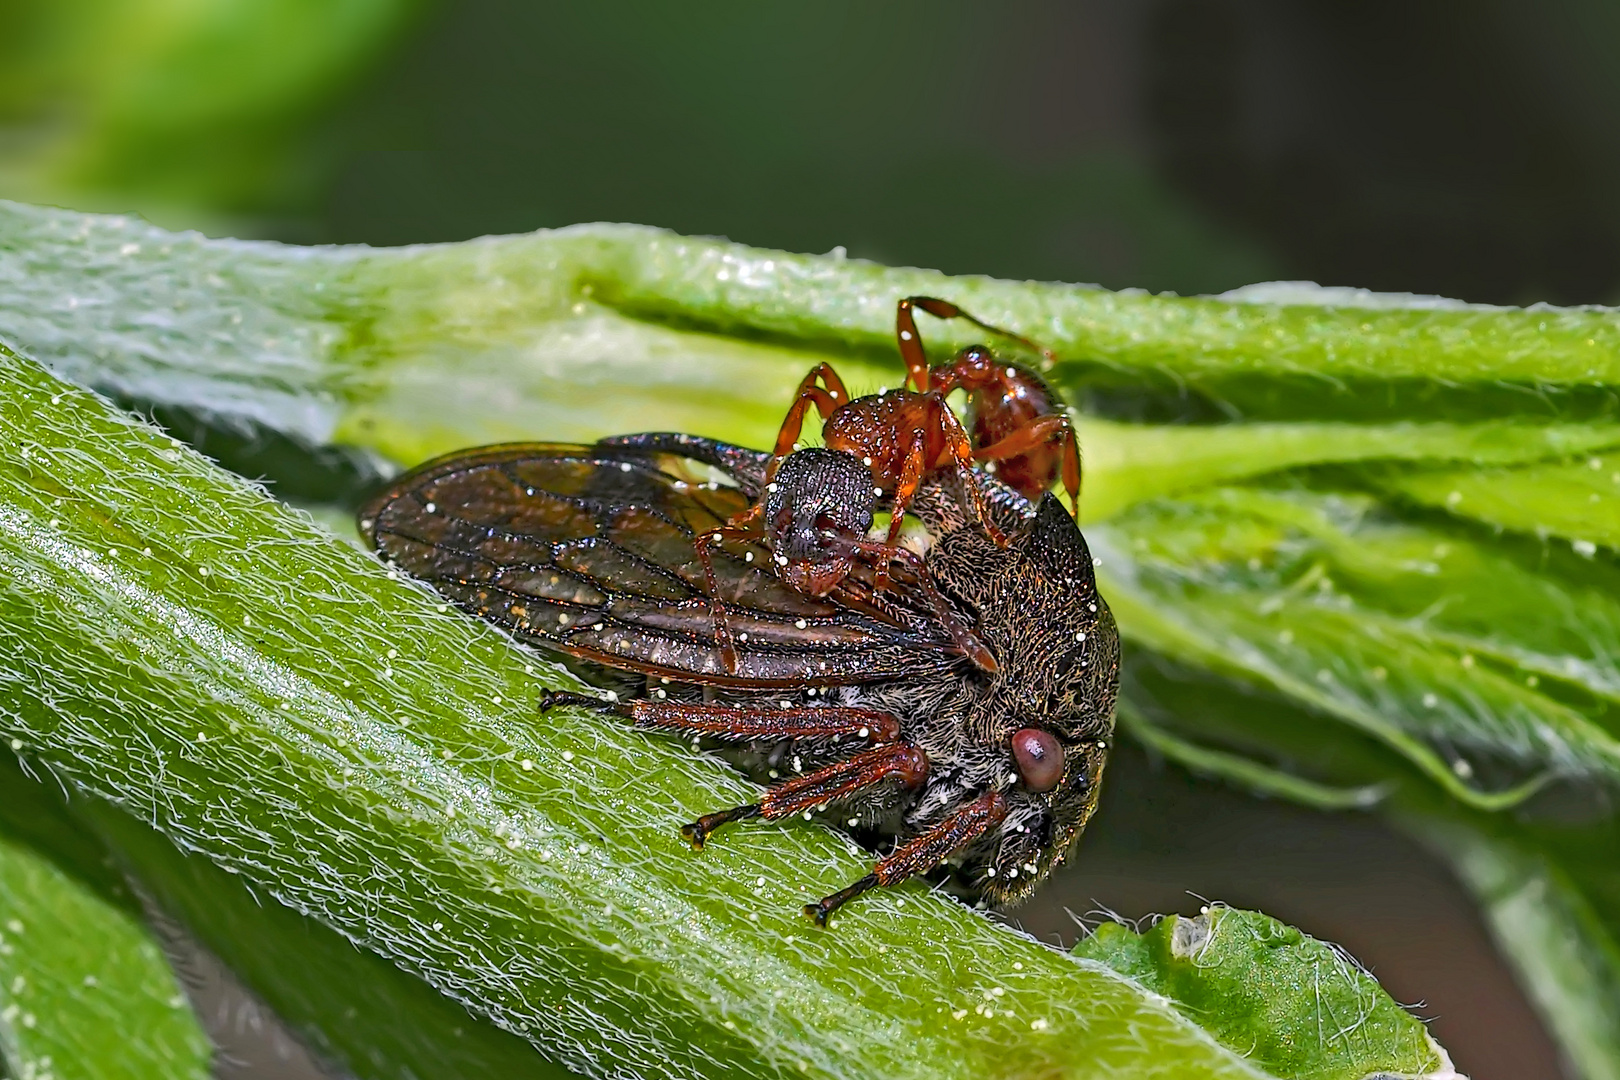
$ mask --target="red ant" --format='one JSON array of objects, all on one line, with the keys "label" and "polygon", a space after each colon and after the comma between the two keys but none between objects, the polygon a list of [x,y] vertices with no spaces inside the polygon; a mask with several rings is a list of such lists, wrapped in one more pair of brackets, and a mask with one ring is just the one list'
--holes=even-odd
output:
[{"label": "red ant", "polygon": [[1037,374],[1023,367],[999,362],[984,345],[974,345],[963,349],[947,364],[929,367],[912,312],[914,307],[942,319],[960,318],[1039,353],[1049,362],[1056,360],[1051,351],[1019,335],[985,323],[947,300],[915,295],[899,301],[895,333],[907,370],[906,385],[947,395],[958,388],[967,392],[975,458],[1003,482],[1034,502],[1060,477],[1077,517],[1081,470],[1076,434],[1060,398]]},{"label": "red ant", "polygon": [[[998,547],[1006,548],[1010,540],[989,514],[974,462],[1012,461],[1020,478],[1046,467],[1048,487],[1059,463],[1047,444],[1060,439],[1068,450],[1063,472],[1072,497],[1078,486],[1078,457],[1068,417],[1052,411],[1056,397],[1030,372],[993,364],[984,348],[964,350],[950,366],[929,370],[910,310],[915,305],[941,317],[963,317],[984,328],[1029,343],[983,323],[945,301],[915,296],[899,302],[896,330],[911,378],[926,390],[901,389],[854,399],[830,364],[820,364],[803,379],[778,435],[761,499],[726,525],[699,535],[694,545],[708,585],[722,659],[728,671],[735,671],[736,656],[708,549],[719,538],[764,539],[784,581],[804,594],[819,597],[832,592],[851,572],[857,552],[877,556],[875,587],[886,588],[891,560],[909,563],[935,611],[959,648],[984,670],[995,671],[995,661],[981,641],[957,619],[922,570],[919,559],[898,544],[906,511],[925,478],[955,468],[965,509]],[[946,394],[959,387],[970,391],[994,442],[977,447],[946,402]],[[795,451],[806,413],[813,405],[822,417],[824,449]],[[891,520],[885,541],[867,539],[879,496],[890,500]],[[1005,390],[999,402],[990,396],[993,388]],[[1032,388],[1039,388],[1040,398],[1026,401]],[[1047,411],[1029,413],[1038,400]]]}]

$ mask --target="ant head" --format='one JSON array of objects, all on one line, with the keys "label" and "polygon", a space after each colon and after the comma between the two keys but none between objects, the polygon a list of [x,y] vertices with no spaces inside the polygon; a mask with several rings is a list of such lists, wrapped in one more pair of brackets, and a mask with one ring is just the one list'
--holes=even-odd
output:
[{"label": "ant head", "polygon": [[956,389],[971,391],[988,387],[996,381],[999,369],[995,356],[986,345],[969,345],[960,350],[950,362],[934,369],[930,380],[932,388],[948,391]]},{"label": "ant head", "polygon": [[812,448],[794,452],[784,458],[764,496],[764,524],[768,543],[776,558],[780,576],[798,591],[813,596],[825,595],[851,571],[854,553],[851,541],[863,539],[872,522],[876,499],[870,470],[851,454],[820,448]]}]

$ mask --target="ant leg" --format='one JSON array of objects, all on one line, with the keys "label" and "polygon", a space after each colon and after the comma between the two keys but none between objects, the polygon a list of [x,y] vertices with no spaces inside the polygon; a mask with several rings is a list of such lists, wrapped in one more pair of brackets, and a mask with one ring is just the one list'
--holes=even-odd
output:
[{"label": "ant leg", "polygon": [[935,586],[922,559],[909,549],[867,540],[858,540],[851,543],[855,550],[887,559],[896,559],[906,564],[925,593],[939,621],[947,630],[960,651],[982,670],[993,674],[1000,667],[983,642],[973,631],[963,624]]},{"label": "ant leg", "polygon": [[693,541],[694,552],[703,571],[716,638],[720,651],[722,664],[729,674],[736,674],[738,661],[735,646],[725,614],[724,604],[719,594],[719,586],[709,549],[712,543],[720,539],[757,539],[760,535],[758,529],[750,527],[759,518],[761,503],[732,520],[749,523],[747,525],[729,524],[698,534]]},{"label": "ant leg", "polygon": [[918,308],[940,319],[962,319],[984,330],[1020,344],[1040,354],[1049,366],[1057,360],[1053,351],[1023,336],[982,321],[949,301],[927,296],[911,296],[899,301],[897,316],[897,331],[902,357],[906,364],[908,380],[914,382],[918,392],[925,392],[929,389],[928,366],[916,328],[912,307]]},{"label": "ant leg", "polygon": [[[915,495],[923,475],[926,452],[926,437],[921,429],[916,429],[913,434],[891,501],[891,521],[884,546],[891,551],[899,551],[898,540],[903,527],[906,510]],[[878,589],[887,589],[889,578],[887,560],[877,563],[874,587]]]},{"label": "ant leg", "polygon": [[907,297],[898,301],[896,319],[896,335],[902,359],[906,368],[906,381],[902,383],[902,388],[914,384],[918,393],[927,392],[929,383],[929,366],[912,311],[913,306],[920,306],[926,311],[935,312],[927,305],[945,303],[928,297]]},{"label": "ant leg", "polygon": [[802,386],[798,392],[780,429],[773,453],[773,459],[767,471],[767,482],[772,479],[781,459],[791,453],[801,434],[805,415],[811,405],[815,405],[824,421],[838,406],[831,393],[818,386]]},{"label": "ant leg", "polygon": [[898,779],[907,789],[915,789],[925,781],[929,772],[929,761],[920,749],[908,742],[899,742],[869,749],[855,756],[769,787],[760,802],[706,815],[680,829],[695,849],[701,849],[709,836],[720,824],[756,817],[775,820],[818,809],[891,779]]},{"label": "ant leg", "polygon": [[[830,363],[823,362],[814,367],[801,383],[799,390],[801,392],[816,385],[818,379],[829,395],[838,405],[846,404],[851,398],[844,383]],[[821,414],[826,418],[827,412]]]},{"label": "ant leg", "polygon": [[805,706],[782,708],[637,699],[626,702],[612,702],[567,691],[552,691],[540,696],[541,712],[560,706],[579,706],[620,716],[646,728],[692,735],[706,735],[743,740],[858,737],[873,745],[893,743],[899,738],[900,721],[891,714],[873,709],[838,706]]},{"label": "ant leg", "polygon": [[1053,440],[1061,440],[1063,447],[1062,477],[1073,511],[1077,515],[1081,473],[1077,438],[1071,419],[1065,414],[1051,414],[1037,418],[993,444],[976,450],[973,455],[977,461],[999,461],[1018,456]]},{"label": "ant leg", "polygon": [[847,901],[875,887],[891,885],[932,869],[947,859],[950,855],[978,839],[1004,819],[1008,810],[1005,798],[992,789],[955,812],[924,834],[909,841],[876,863],[872,872],[844,889],[804,908],[805,913],[820,926],[826,926],[831,915]]},{"label": "ant leg", "polygon": [[978,483],[978,475],[973,468],[974,456],[971,440],[955,415],[940,398],[940,425],[947,447],[955,460],[961,479],[961,487],[967,501],[963,508],[980,522],[997,547],[1006,548],[1011,542],[992,519]]},{"label": "ant leg", "polygon": [[850,400],[846,386],[829,363],[823,362],[815,366],[801,381],[777,439],[774,459],[766,477],[768,481],[780,460],[790,452],[802,432],[803,419],[810,405],[814,404],[824,422],[836,409]]}]

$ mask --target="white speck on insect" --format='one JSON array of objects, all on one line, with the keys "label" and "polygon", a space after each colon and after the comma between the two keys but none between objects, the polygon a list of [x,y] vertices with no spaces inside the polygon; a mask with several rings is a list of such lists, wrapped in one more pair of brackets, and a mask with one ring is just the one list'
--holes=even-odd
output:
[{"label": "white speck on insect", "polygon": [[881,496],[883,493],[883,489],[880,487],[873,487],[873,494],[876,496]]},{"label": "white speck on insect", "polygon": [[872,466],[874,460],[868,456],[863,458],[863,464],[868,467]]},{"label": "white speck on insect", "polygon": [[573,752],[565,749],[562,754],[563,761],[572,762],[575,756]]},{"label": "white speck on insect", "polygon": [[1076,642],[1084,642],[1087,638],[1087,634],[1083,631],[1076,633]]},{"label": "white speck on insect", "polygon": [[911,340],[913,336],[910,331],[902,330],[899,336],[901,340],[907,341]]},{"label": "white speck on insect", "polygon": [[582,856],[590,853],[590,848],[588,844],[582,842],[577,845],[575,849],[577,854]]},{"label": "white speck on insect", "polygon": [[14,751],[20,751],[24,745],[23,740],[16,738],[10,739],[10,748]]},{"label": "white speck on insect", "polygon": [[774,481],[766,485],[766,491],[773,493],[778,490],[778,485]]},{"label": "white speck on insect", "polygon": [[207,577],[211,571],[205,566],[198,568],[198,574],[202,577]]},{"label": "white speck on insect", "polygon": [[753,551],[748,551],[744,553],[744,558],[745,562],[752,563],[755,557]]},{"label": "white speck on insect", "polygon": [[632,471],[632,465],[627,462],[619,464],[621,471],[627,473]]},{"label": "white speck on insect", "polygon": [[1023,971],[1023,966],[1021,962],[1014,962],[1012,966],[1015,971]]},{"label": "white speck on insect", "polygon": [[435,513],[437,509],[435,502],[428,502],[425,506],[426,512],[430,514]]},{"label": "white speck on insect", "polygon": [[861,727],[858,732],[859,737],[866,738],[870,736],[870,729],[867,727]]}]

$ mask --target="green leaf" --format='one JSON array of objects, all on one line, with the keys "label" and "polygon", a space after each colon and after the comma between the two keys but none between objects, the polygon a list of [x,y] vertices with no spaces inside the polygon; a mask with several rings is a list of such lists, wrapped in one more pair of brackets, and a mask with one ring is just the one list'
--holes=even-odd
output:
[{"label": "green leaf", "polygon": [[1076,947],[1075,954],[1102,962],[1172,1001],[1179,1011],[1205,1025],[1218,1040],[1274,1074],[1313,1080],[1351,1080],[1391,1074],[1457,1077],[1454,1069],[1418,1020],[1388,998],[1373,978],[1344,953],[1259,913],[1212,905],[1197,917],[1169,916],[1142,934],[1118,923],[1104,923]]},{"label": "green leaf", "polygon": [[[803,900],[861,875],[869,864],[832,832],[808,825],[738,831],[699,856],[686,849],[672,826],[703,810],[747,799],[750,789],[717,762],[694,757],[683,747],[589,715],[535,710],[535,694],[567,679],[480,623],[441,610],[433,598],[173,441],[7,353],[0,365],[0,438],[19,450],[0,464],[0,729],[23,753],[81,788],[152,822],[164,834],[531,1041],[550,1059],[589,1071],[633,1071],[644,1076],[805,1075],[978,1076],[993,1069],[1066,1075],[1255,1076],[1255,1069],[1154,995],[1097,967],[1042,947],[916,885],[888,891],[848,912],[835,932],[817,932],[798,915]],[[991,991],[997,1006],[972,1014]]]},{"label": "green leaf", "polygon": [[361,951],[332,930],[260,895],[250,884],[197,855],[186,856],[152,828],[105,803],[87,799],[66,800],[56,778],[32,779],[15,759],[0,759],[0,833],[26,837],[33,850],[48,851],[103,903],[140,915],[123,884],[123,873],[137,877],[145,899],[168,917],[179,920],[324,1060],[337,1064],[355,1077],[383,1080],[411,1075],[444,1076],[561,1077],[575,1075],[544,1061],[527,1041],[469,1015],[463,1007],[374,953]]},{"label": "green leaf", "polygon": [[209,1078],[211,1049],[157,943],[134,914],[90,889],[35,850],[0,833],[0,1059],[19,1080],[38,1080],[47,1076],[145,1079],[164,1078]]},{"label": "green leaf", "polygon": [[[1563,793],[1615,781],[1620,612],[1606,526],[1607,474],[1590,468],[1616,445],[1617,320],[1606,310],[1505,309],[1332,290],[1267,287],[1201,300],[960,278],[607,225],[398,251],[287,248],[168,234],[131,221],[4,205],[0,210],[0,331],[72,377],[132,399],[252,422],[316,446],[347,446],[405,463],[464,445],[510,438],[583,439],[636,428],[674,428],[761,445],[773,436],[791,388],[812,363],[833,359],[858,390],[899,382],[891,335],[894,298],[911,292],[946,294],[982,316],[1054,345],[1064,360],[1049,374],[1086,409],[1087,529],[1138,674],[1125,720],[1145,741],[1191,766],[1299,801],[1343,805],[1440,789],[1453,807],[1515,808],[1550,781]],[[934,323],[923,328],[933,350],[966,343],[964,328]],[[1608,919],[1620,897],[1586,890],[1593,909]],[[1206,702],[1244,688],[1246,705],[1209,711]]]},{"label": "green leaf", "polygon": [[1527,826],[1471,820],[1430,810],[1403,812],[1401,823],[1445,857],[1481,903],[1486,922],[1521,979],[1542,1018],[1584,1080],[1620,1079],[1620,922],[1615,901],[1620,900],[1620,876],[1612,856],[1620,847],[1620,829],[1613,820],[1600,824]]},{"label": "green leaf", "polygon": [[[1605,566],[1588,575],[1556,573],[1543,558],[1523,557],[1455,530],[1386,518],[1365,495],[1232,488],[1143,507],[1089,532],[1108,596],[1125,634],[1165,655],[1281,692],[1321,715],[1364,731],[1400,752],[1457,799],[1480,807],[1513,805],[1551,775],[1620,779],[1620,738],[1613,715],[1592,701],[1614,699],[1613,661],[1620,618]],[[1493,776],[1488,788],[1475,779]]]},{"label": "green leaf", "polygon": [[1620,548],[1620,457],[1594,455],[1575,462],[1540,463],[1511,469],[1426,470],[1381,477],[1382,487],[1394,494],[1499,528],[1567,540],[1575,551],[1590,558],[1600,546],[1610,549]]},{"label": "green leaf", "polygon": [[[1098,521],[1136,503],[1303,466],[1375,461],[1413,463],[1466,462],[1474,466],[1540,461],[1606,449],[1620,443],[1620,425],[1483,421],[1469,424],[1443,423],[1355,424],[1326,422],[1172,426],[1116,423],[1092,417],[1084,425],[1086,480],[1081,516],[1088,522]],[[1389,487],[1421,501],[1425,486],[1435,477],[1495,477],[1507,470],[1455,471],[1389,471]],[[1573,501],[1545,495],[1537,506],[1587,504],[1590,485]],[[1541,519],[1528,510],[1512,521],[1472,515],[1510,528]],[[1512,472],[1541,473],[1560,466],[1536,466]],[[1606,495],[1613,497],[1618,490],[1605,472]]]},{"label": "green leaf", "polygon": [[[1542,1018],[1582,1078],[1610,1080],[1620,1075],[1620,1041],[1615,1022],[1620,1010],[1620,870],[1610,854],[1620,848],[1620,820],[1592,792],[1566,791],[1514,815],[1468,812],[1444,798],[1390,751],[1346,728],[1325,727],[1287,700],[1270,700],[1204,674],[1190,677],[1164,658],[1136,655],[1127,666],[1121,717],[1130,730],[1145,731],[1144,741],[1175,761],[1254,792],[1329,806],[1331,793],[1365,790],[1367,777],[1383,778],[1378,787],[1391,822],[1431,846],[1479,900],[1485,920]],[[1242,750],[1215,749],[1210,742]]]}]

